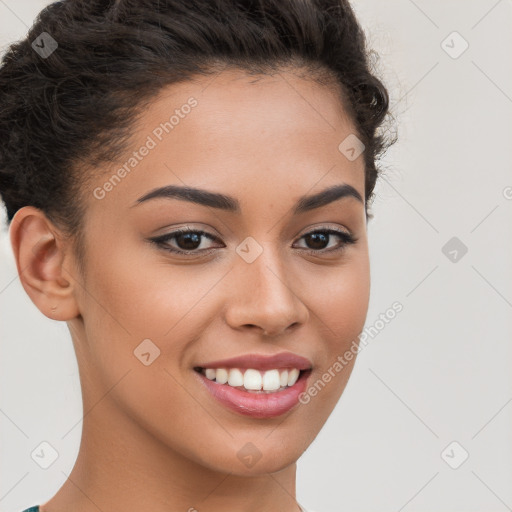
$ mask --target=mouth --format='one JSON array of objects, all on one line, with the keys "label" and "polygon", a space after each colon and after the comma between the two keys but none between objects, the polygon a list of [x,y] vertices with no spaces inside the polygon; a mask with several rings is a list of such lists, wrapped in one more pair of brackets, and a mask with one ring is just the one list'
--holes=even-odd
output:
[{"label": "mouth", "polygon": [[251,393],[259,394],[264,393],[274,393],[283,391],[289,387],[292,387],[304,373],[311,372],[311,369],[303,370],[296,368],[279,368],[264,370],[260,370],[252,368],[209,368],[195,367],[194,370],[213,382]]},{"label": "mouth", "polygon": [[217,402],[231,410],[243,415],[258,418],[269,418],[279,416],[289,411],[299,403],[299,396],[306,389],[308,380],[313,368],[301,369],[294,367],[261,369],[237,367],[228,368],[224,367],[209,368],[197,366],[193,370],[209,393]]}]

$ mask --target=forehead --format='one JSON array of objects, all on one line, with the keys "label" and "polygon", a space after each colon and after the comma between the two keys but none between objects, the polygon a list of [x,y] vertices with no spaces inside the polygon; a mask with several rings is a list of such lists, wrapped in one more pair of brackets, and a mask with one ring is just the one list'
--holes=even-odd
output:
[{"label": "forehead", "polygon": [[[248,142],[256,141],[256,137],[248,140],[246,136],[252,130],[260,130],[253,135],[263,136],[267,132],[274,139],[277,131],[282,134],[281,138],[285,139],[291,132],[294,136],[303,133],[311,137],[313,131],[327,132],[325,131],[348,130],[353,132],[354,128],[343,107],[338,87],[322,85],[311,79],[298,76],[296,72],[288,71],[275,72],[271,75],[249,75],[242,70],[228,69],[207,77],[196,77],[191,81],[171,85],[162,89],[149,108],[137,128],[145,133],[162,121],[168,120],[174,109],[181,111],[192,96],[197,103],[192,116],[187,124],[190,129],[208,136],[208,140],[220,139],[225,136],[243,138]],[[186,126],[181,131],[188,131]]]},{"label": "forehead", "polygon": [[252,76],[240,70],[225,70],[219,73],[168,86],[162,89],[135,123],[129,151],[108,167],[93,185],[107,191],[101,201],[92,199],[93,207],[126,209],[143,193],[153,188],[170,184],[197,186],[223,192],[236,197],[261,192],[266,196],[276,189],[294,196],[302,195],[321,179],[325,179],[320,188],[342,182],[352,184],[364,198],[364,165],[362,156],[351,162],[339,150],[340,143],[356,131],[345,110],[336,87],[322,85],[290,72],[282,72],[269,76]]}]

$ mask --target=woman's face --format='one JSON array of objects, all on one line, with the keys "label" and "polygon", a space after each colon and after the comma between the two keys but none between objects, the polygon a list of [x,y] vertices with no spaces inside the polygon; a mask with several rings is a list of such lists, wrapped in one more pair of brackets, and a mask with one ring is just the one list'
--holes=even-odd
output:
[{"label": "woman's face", "polygon": [[[338,147],[354,130],[334,90],[286,72],[257,80],[239,71],[226,70],[218,75],[166,87],[140,118],[130,150],[114,164],[108,166],[86,193],[87,214],[84,220],[86,247],[86,278],[75,290],[80,316],[69,321],[80,366],[84,402],[111,411],[109,432],[117,437],[135,425],[172,452],[214,470],[243,475],[277,471],[295,462],[317,435],[344,390],[355,360],[343,358],[363,329],[369,301],[370,279],[366,224],[363,156],[348,158]],[[232,375],[233,386],[216,382],[198,372],[197,367],[215,369],[211,362],[249,355],[271,356],[284,353],[303,357],[311,372],[301,372],[299,381],[287,390],[256,394],[237,388],[236,371]],[[256,359],[230,365],[241,370],[255,368],[270,387],[277,377],[280,386],[300,363],[285,359],[265,366]],[[314,202],[302,201],[302,210],[296,211],[300,199],[342,184],[352,186],[355,192]],[[156,189],[172,186],[205,190],[201,205],[193,194],[159,194],[140,200]],[[194,232],[161,240],[181,228]],[[343,233],[351,235],[357,241],[348,244]],[[217,389],[224,398],[224,402],[213,396]],[[190,250],[188,256],[170,250]],[[307,392],[316,383],[316,394]],[[222,381],[222,371],[213,373]],[[230,197],[221,201],[216,194]],[[324,232],[333,229],[342,235]]]}]

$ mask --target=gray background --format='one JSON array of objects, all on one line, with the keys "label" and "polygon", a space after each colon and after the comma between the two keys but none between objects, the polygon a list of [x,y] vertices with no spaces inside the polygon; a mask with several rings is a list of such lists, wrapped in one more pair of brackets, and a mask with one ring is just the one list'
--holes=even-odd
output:
[{"label": "gray background", "polygon": [[[352,2],[368,37],[369,45],[381,55],[376,68],[390,89],[392,110],[398,118],[400,139],[380,164],[384,167],[369,227],[372,291],[366,326],[377,326],[376,320],[398,300],[403,310],[373,337],[360,353],[347,388],[326,425],[298,463],[297,500],[311,511],[328,512],[377,510],[381,512],[464,511],[500,512],[512,509],[512,391],[510,365],[512,361],[512,163],[512,0],[419,0],[360,0]],[[81,432],[81,397],[76,360],[66,324],[43,317],[26,295],[19,282],[6,233],[2,232],[0,250],[0,351],[0,512],[15,512],[53,497],[71,471],[77,455]],[[24,35],[39,10],[49,2],[32,0],[0,0],[0,47]],[[45,471],[32,460],[30,454],[45,439],[58,449],[59,459]],[[470,47],[455,59],[463,41],[457,36],[446,38],[456,30]],[[442,249],[453,236],[457,245]]]}]

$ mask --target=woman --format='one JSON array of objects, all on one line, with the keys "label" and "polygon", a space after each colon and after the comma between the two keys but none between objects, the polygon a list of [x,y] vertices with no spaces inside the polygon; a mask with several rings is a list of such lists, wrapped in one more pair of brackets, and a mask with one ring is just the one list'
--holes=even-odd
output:
[{"label": "woman", "polygon": [[44,8],[25,39],[10,46],[0,69],[0,185],[10,227],[10,238],[20,279],[27,294],[45,316],[68,324],[78,361],[84,409],[80,451],[69,478],[53,498],[24,512],[107,511],[306,511],[295,499],[296,462],[325,424],[346,385],[356,359],[344,357],[356,343],[365,323],[370,289],[367,229],[379,155],[392,143],[378,131],[389,109],[386,87],[371,73],[364,35],[347,0],[178,1],[174,0],[65,0]]}]

